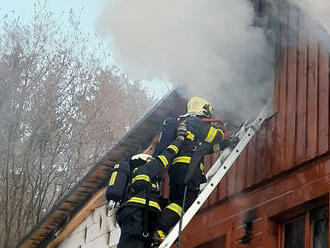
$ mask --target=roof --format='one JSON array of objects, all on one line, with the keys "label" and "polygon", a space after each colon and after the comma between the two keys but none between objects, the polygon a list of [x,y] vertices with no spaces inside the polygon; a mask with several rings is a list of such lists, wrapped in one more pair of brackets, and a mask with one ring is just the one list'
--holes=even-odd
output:
[{"label": "roof", "polygon": [[93,196],[97,191],[106,186],[110,168],[118,161],[124,161],[128,159],[134,154],[141,152],[159,132],[161,124],[166,118],[178,116],[184,112],[186,103],[179,95],[176,90],[172,90],[151,109],[112,149],[97,163],[92,167],[89,171],[74,187],[69,193],[67,193],[59,203],[51,209],[49,213],[21,240],[16,244],[15,248],[40,248],[44,247],[56,237],[56,233],[70,221],[84,206]]}]

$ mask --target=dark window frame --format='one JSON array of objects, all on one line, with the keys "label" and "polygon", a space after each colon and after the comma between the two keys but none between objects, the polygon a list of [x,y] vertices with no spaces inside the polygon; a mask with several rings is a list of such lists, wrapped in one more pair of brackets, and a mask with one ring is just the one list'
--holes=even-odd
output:
[{"label": "dark window frame", "polygon": [[[281,224],[282,226],[282,235],[283,239],[282,244],[283,248],[288,246],[285,245],[286,241],[285,236],[286,238],[286,226],[292,224],[292,225],[301,221],[303,221],[303,226],[304,224],[303,231],[302,242],[305,243],[306,231],[306,216],[304,215],[299,215],[299,216],[292,218],[288,220]],[[295,245],[291,246],[287,248],[299,248]],[[298,242],[296,239],[295,242]]]},{"label": "dark window frame", "polygon": [[[289,217],[289,219],[287,215],[283,215],[287,217],[284,221],[282,216],[280,219],[282,220],[281,222],[277,222],[279,225],[279,237],[280,243],[279,248],[286,248],[285,245],[285,225],[292,223],[299,220],[304,220],[304,248],[314,248],[315,237],[314,234],[315,227],[314,224],[317,213],[315,215],[315,211],[319,211],[319,213],[323,211],[328,213],[327,214],[328,218],[328,224],[329,222],[329,204],[327,203],[328,204],[317,205],[319,206],[314,206],[314,208],[310,208],[306,209],[304,213],[300,213],[297,215],[293,217]],[[328,230],[328,234],[327,239],[329,239],[329,228]]]},{"label": "dark window frame", "polygon": [[[324,241],[327,247],[328,246],[329,240],[329,205],[322,207],[310,211],[310,221],[311,227],[310,225],[311,235],[311,239],[310,241],[311,245],[309,245],[313,248],[322,248],[326,246],[322,245],[315,246],[317,241],[316,239],[317,237],[315,234],[316,228],[320,228],[322,232],[324,229],[327,230],[327,235],[328,233],[326,240],[318,240],[319,242],[323,241],[322,244],[323,244]],[[325,226],[322,226],[322,220],[325,220],[323,219],[327,219]],[[316,226],[315,223],[316,221],[320,221],[319,226]]]},{"label": "dark window frame", "polygon": [[[276,215],[270,216],[267,219],[267,227],[268,231],[267,238],[271,243],[271,248],[284,248],[284,225],[295,220],[295,219],[305,217],[305,233],[304,237],[305,243],[305,248],[313,248],[313,229],[311,217],[311,213],[317,209],[328,208],[328,228],[329,230],[330,218],[330,204],[329,193],[328,193],[312,200],[306,202],[302,204],[286,210]],[[330,248],[330,240],[329,242],[330,234],[330,229],[328,232],[328,242]]]}]

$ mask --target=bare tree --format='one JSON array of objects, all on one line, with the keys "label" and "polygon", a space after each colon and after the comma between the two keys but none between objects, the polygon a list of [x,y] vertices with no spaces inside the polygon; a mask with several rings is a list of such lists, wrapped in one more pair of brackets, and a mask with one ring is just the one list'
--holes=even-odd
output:
[{"label": "bare tree", "polygon": [[103,47],[94,45],[79,29],[79,23],[71,12],[67,23],[67,32],[60,29],[61,23],[55,22],[53,16],[42,7],[36,7],[35,18],[31,24],[24,23],[18,18],[8,16],[2,19],[0,42],[0,205],[0,247],[10,247],[30,229],[86,172],[91,164],[95,163],[126,131],[126,127],[132,126],[150,106],[152,100],[137,82],[133,83],[115,67],[103,66],[104,53],[99,50]]}]

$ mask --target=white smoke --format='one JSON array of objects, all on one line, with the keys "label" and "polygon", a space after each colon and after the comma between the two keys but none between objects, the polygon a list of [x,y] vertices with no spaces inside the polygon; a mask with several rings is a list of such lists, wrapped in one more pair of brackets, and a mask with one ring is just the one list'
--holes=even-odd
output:
[{"label": "white smoke", "polygon": [[306,28],[308,29],[310,34],[320,41],[328,50],[330,53],[330,0],[289,0],[289,2],[299,7],[301,11],[308,19]]},{"label": "white smoke", "polygon": [[250,2],[246,0],[142,0],[135,1],[126,0],[109,0],[102,14],[97,23],[97,30],[104,37],[110,37],[112,41],[112,47],[116,56],[116,61],[131,77],[136,78],[151,80],[156,78],[172,82],[177,86],[186,86],[188,90],[188,95],[198,95],[206,98],[216,105],[216,109],[227,112],[231,112],[236,119],[245,120],[260,110],[264,102],[272,93],[273,57],[273,49],[267,45],[262,29],[253,26],[254,12]]},{"label": "white smoke", "polygon": [[306,14],[314,20],[317,21],[330,35],[330,1],[328,0],[289,0],[294,4],[295,4],[301,8],[305,13]]}]

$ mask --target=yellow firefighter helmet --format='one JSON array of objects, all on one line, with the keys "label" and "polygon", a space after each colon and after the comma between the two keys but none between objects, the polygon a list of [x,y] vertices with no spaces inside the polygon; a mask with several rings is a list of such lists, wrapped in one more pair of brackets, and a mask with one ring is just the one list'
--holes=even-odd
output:
[{"label": "yellow firefighter helmet", "polygon": [[213,113],[213,108],[209,102],[205,99],[197,96],[192,96],[188,102],[187,107],[187,112],[190,113],[194,113],[194,114],[203,116],[211,118]]}]

